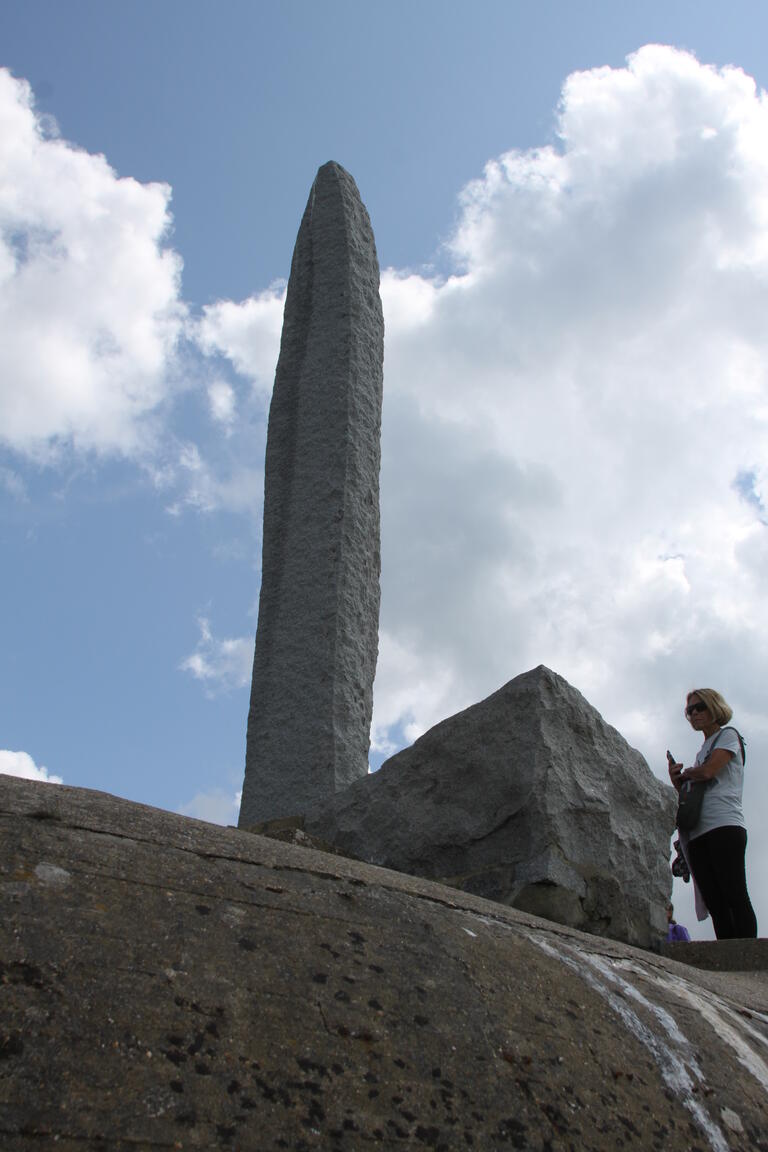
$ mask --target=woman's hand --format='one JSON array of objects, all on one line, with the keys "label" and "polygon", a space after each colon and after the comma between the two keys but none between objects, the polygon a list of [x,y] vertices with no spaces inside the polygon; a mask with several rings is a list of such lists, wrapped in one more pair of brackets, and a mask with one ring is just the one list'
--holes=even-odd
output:
[{"label": "woman's hand", "polygon": [[675,763],[671,761],[668,761],[668,771],[671,782],[678,792],[679,792],[682,785],[682,780],[681,778],[684,767],[682,763]]}]

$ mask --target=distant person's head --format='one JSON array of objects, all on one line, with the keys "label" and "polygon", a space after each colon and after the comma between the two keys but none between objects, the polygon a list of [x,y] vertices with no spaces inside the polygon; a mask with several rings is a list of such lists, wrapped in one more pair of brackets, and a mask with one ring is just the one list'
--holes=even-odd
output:
[{"label": "distant person's head", "polygon": [[689,722],[693,725],[694,717],[706,719],[708,714],[712,721],[719,725],[727,724],[733,715],[733,711],[720,693],[714,689],[694,689],[687,694],[685,714]]},{"label": "distant person's head", "polygon": [[666,906],[667,922],[670,923],[674,923],[674,905],[670,902]]}]

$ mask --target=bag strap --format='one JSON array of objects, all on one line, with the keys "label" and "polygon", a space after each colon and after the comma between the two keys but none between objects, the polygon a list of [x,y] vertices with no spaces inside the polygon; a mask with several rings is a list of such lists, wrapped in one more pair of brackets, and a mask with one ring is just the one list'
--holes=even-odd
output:
[{"label": "bag strap", "polygon": [[740,745],[743,767],[746,763],[746,754],[745,741],[741,734],[734,726],[729,725],[720,729],[709,751],[708,756],[711,754],[717,744],[721,733],[730,730],[736,733]]}]

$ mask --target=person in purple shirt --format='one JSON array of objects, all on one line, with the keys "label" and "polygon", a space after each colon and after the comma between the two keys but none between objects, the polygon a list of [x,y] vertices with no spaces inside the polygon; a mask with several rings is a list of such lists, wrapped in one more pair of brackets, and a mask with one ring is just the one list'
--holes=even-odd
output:
[{"label": "person in purple shirt", "polygon": [[672,903],[668,903],[667,908],[668,934],[667,932],[666,942],[690,942],[690,936],[688,931],[684,926],[677,923],[674,919],[674,908]]}]

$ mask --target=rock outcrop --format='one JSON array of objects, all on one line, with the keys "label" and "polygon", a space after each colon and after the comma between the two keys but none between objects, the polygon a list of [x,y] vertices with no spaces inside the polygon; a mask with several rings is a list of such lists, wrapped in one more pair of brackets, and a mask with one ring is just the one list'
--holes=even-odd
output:
[{"label": "rock outcrop", "polygon": [[471,895],[348,860],[183,818],[93,792],[0,777],[0,1146],[4,1152],[126,1152],[130,1149],[212,1149],[236,1152],[358,1152],[366,1148],[480,1149],[653,1149],[745,1152],[766,1149],[768,994],[764,972],[743,977],[690,970],[669,960],[553,925]]},{"label": "rock outcrop", "polygon": [[372,774],[331,799],[305,819],[305,830],[357,858],[415,875],[430,878],[589,932],[647,947],[666,930],[665,907],[670,894],[669,839],[674,826],[674,790],[654,777],[643,757],[564,679],[542,666],[517,677],[485,700],[440,723]]},{"label": "rock outcrop", "polygon": [[380,553],[379,486],[383,358],[383,324],[377,255],[369,218],[352,177],[336,163],[321,166],[314,181],[295,246],[285,308],[281,347],[270,411],[266,455],[261,589],[247,732],[246,763],[240,826],[300,812],[367,773],[373,685],[378,647]]}]

